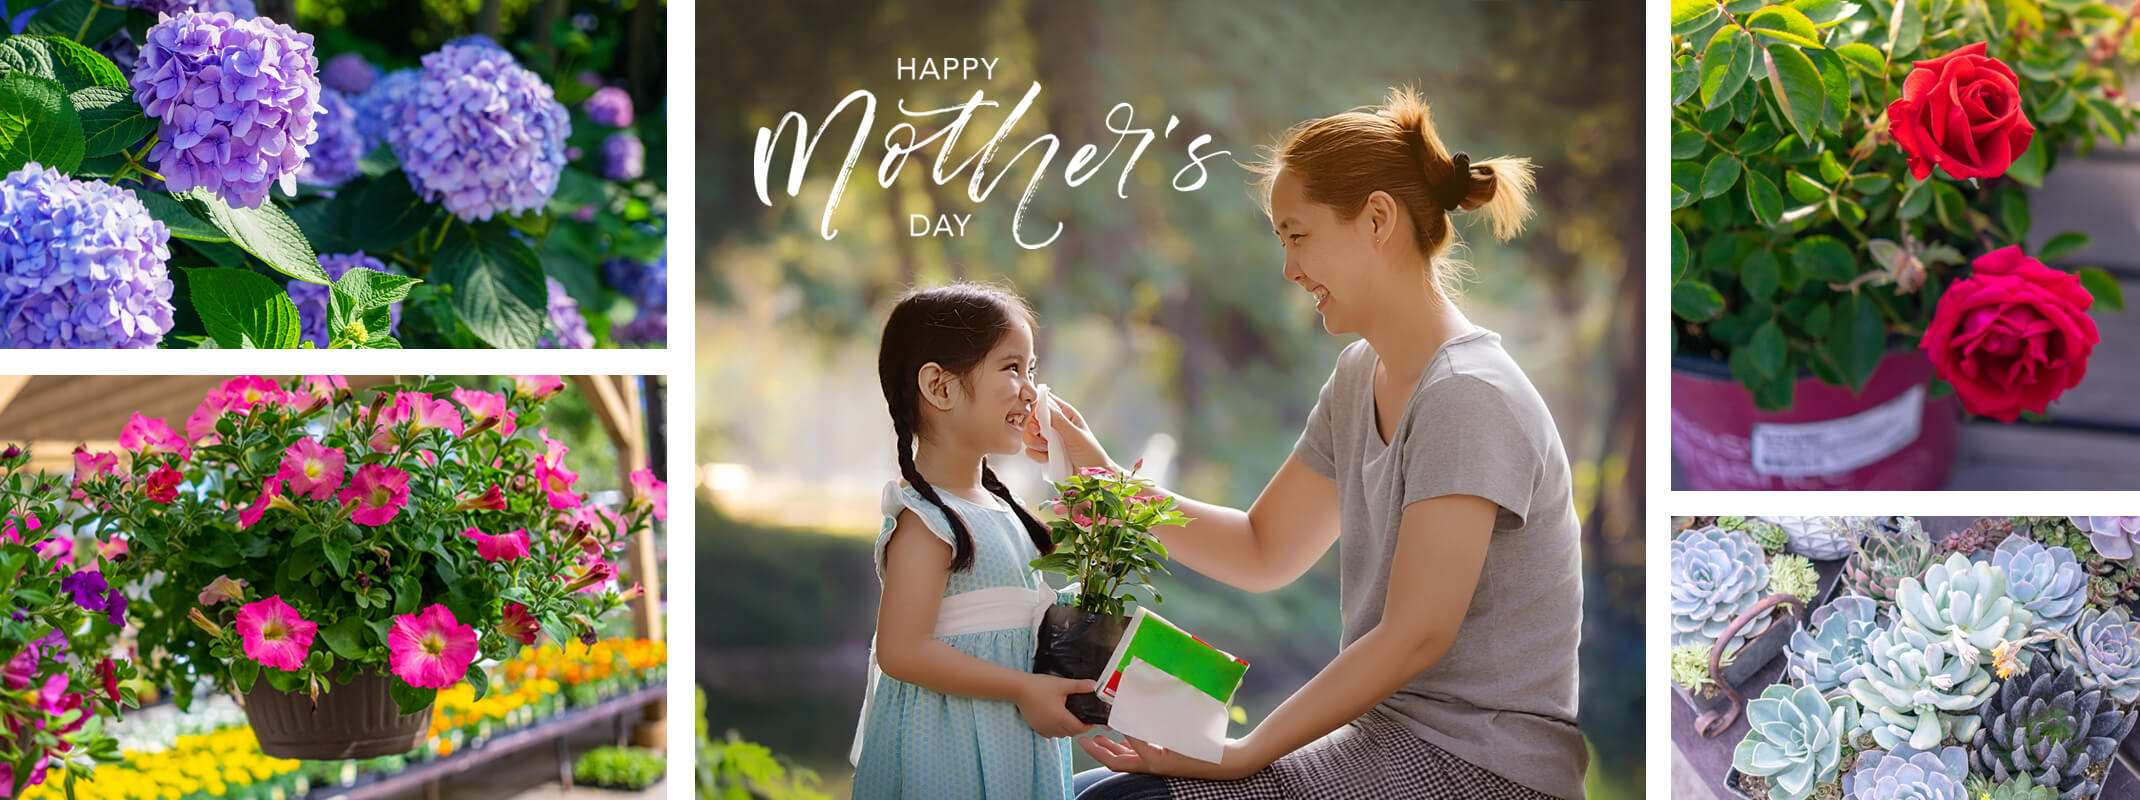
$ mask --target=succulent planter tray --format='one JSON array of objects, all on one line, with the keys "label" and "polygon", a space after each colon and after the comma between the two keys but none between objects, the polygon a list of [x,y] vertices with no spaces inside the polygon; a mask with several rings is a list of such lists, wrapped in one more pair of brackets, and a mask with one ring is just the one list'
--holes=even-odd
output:
[{"label": "succulent planter tray", "polygon": [[[1744,698],[1756,695],[1776,678],[1756,680],[1763,673],[1780,674],[1781,656],[1791,634],[1803,625],[1803,615],[1795,615],[1778,621],[1767,631],[1744,647],[1733,662],[1723,668],[1723,678]],[[1820,580],[1814,601],[1806,606],[1806,614],[1826,603],[1837,591],[1843,560],[1812,562]],[[1733,701],[1726,692],[1718,691],[1708,697],[1699,697],[1674,683],[1672,689],[1682,704],[1695,710],[1697,716],[1722,709]],[[1773,666],[1779,666],[1778,670],[1768,670]]]}]

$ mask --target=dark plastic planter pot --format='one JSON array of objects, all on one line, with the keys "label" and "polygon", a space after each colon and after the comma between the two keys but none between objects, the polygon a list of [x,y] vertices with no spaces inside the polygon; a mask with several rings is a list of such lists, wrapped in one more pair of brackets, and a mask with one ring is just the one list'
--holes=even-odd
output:
[{"label": "dark plastic planter pot", "polygon": [[346,683],[332,683],[318,698],[317,705],[303,692],[284,692],[274,689],[265,678],[258,679],[246,696],[245,711],[263,752],[271,757],[310,760],[358,759],[404,754],[418,747],[428,730],[432,712],[430,706],[415,714],[402,714],[389,693],[390,677],[378,672],[363,672]]},{"label": "dark plastic planter pot", "polygon": [[[1126,617],[1099,614],[1067,605],[1053,605],[1046,611],[1039,629],[1033,672],[1075,679],[1099,680],[1129,623]],[[1068,695],[1065,706],[1087,724],[1101,725],[1107,722],[1111,707],[1094,693]]]},{"label": "dark plastic planter pot", "polygon": [[1670,442],[1690,490],[1935,490],[1942,487],[1952,466],[1960,417],[1958,400],[1952,395],[1935,400],[1928,397],[1933,366],[1914,348],[1890,351],[1879,363],[1862,393],[1824,383],[1810,374],[1797,380],[1792,408],[1781,413],[1756,410],[1750,393],[1731,376],[1728,366],[1707,358],[1679,355],[1672,359]]}]

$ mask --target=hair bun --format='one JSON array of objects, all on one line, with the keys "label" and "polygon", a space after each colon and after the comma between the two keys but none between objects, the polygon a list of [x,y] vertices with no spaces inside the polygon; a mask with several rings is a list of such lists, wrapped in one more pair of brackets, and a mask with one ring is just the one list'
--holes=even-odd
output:
[{"label": "hair bun", "polygon": [[1459,207],[1468,195],[1472,186],[1473,180],[1470,169],[1470,158],[1466,152],[1458,152],[1451,155],[1451,172],[1438,191],[1438,199],[1444,210],[1453,210]]}]

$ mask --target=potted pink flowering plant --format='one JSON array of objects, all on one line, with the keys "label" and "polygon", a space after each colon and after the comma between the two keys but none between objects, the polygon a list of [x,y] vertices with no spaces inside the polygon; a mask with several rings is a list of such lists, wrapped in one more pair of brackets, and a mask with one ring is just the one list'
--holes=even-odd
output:
[{"label": "potted pink flowering plant", "polygon": [[[1176,509],[1173,496],[1146,493],[1156,488],[1150,480],[1136,476],[1141,460],[1125,473],[1101,467],[1088,468],[1055,484],[1059,493],[1049,506],[1059,517],[1048,525],[1055,551],[1032,562],[1033,568],[1074,578],[1075,600],[1048,608],[1039,627],[1034,672],[1073,678],[1098,679],[1127,626],[1126,605],[1135,598],[1130,589],[1141,590],[1155,604],[1162,598],[1150,582],[1152,572],[1166,574],[1167,550],[1152,531],[1154,527],[1185,524],[1189,519]],[[1107,720],[1108,706],[1092,693],[1069,696],[1067,707],[1087,723],[1102,724]]]},{"label": "potted pink flowering plant", "polygon": [[82,498],[77,527],[126,531],[130,556],[117,568],[123,579],[151,587],[138,615],[141,641],[161,644],[144,670],[186,707],[199,680],[239,693],[265,753],[285,758],[340,759],[407,753],[425,732],[436,692],[465,680],[481,698],[488,686],[482,660],[501,658],[545,632],[555,639],[592,638],[595,621],[638,593],[617,588],[614,556],[632,532],[664,516],[652,476],[641,474],[636,498],[620,509],[597,507],[573,488],[577,477],[563,462],[568,448],[540,427],[545,401],[563,388],[556,377],[522,378],[497,393],[436,382],[387,386],[359,397],[337,378],[308,378],[290,388],[264,378],[241,376],[212,391],[179,429],[137,414],[120,436],[130,464],[122,471],[114,454],[78,453],[75,480]]},{"label": "potted pink flowering plant", "polygon": [[56,530],[65,491],[39,476],[19,473],[30,454],[11,444],[0,451],[0,587],[4,587],[8,614],[0,619],[0,715],[8,735],[0,738],[0,796],[20,796],[28,786],[44,782],[51,767],[63,767],[70,783],[98,763],[118,761],[117,743],[103,732],[100,719],[138,705],[134,690],[121,684],[135,677],[134,665],[105,655],[128,615],[127,599],[104,577],[110,563],[99,553],[79,554],[76,539]]}]

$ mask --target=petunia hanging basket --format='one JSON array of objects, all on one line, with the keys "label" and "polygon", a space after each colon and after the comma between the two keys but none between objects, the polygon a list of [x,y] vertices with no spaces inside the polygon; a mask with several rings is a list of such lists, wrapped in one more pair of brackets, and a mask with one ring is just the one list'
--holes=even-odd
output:
[{"label": "petunia hanging basket", "polygon": [[362,671],[350,676],[347,682],[333,682],[314,698],[303,692],[280,691],[262,680],[245,694],[245,712],[264,754],[278,758],[313,760],[359,759],[405,754],[419,747],[428,729],[433,711],[431,704],[414,713],[403,713],[391,694],[392,676],[376,671]]}]

